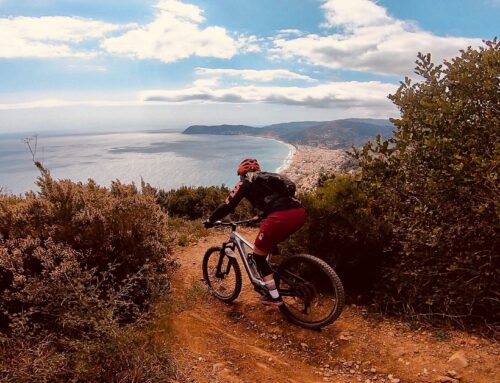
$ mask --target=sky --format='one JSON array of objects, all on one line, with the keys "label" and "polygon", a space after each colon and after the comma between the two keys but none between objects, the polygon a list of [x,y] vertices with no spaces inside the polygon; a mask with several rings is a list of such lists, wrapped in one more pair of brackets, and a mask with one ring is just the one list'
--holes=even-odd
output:
[{"label": "sky", "polygon": [[75,131],[126,130],[169,128],[179,129],[194,124],[212,124],[229,123],[259,126],[279,122],[306,120],[328,120],[353,117],[378,118],[397,117],[398,111],[386,97],[397,89],[400,80],[413,74],[417,52],[430,53],[437,64],[458,55],[461,48],[480,46],[483,40],[497,37],[500,14],[500,0],[152,0],[0,0],[0,133],[61,130]]}]

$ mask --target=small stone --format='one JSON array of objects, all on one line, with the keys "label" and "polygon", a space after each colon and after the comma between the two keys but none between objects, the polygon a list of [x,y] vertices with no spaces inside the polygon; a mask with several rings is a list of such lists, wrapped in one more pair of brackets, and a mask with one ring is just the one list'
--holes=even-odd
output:
[{"label": "small stone", "polygon": [[372,368],[371,367],[370,372],[375,373],[377,372],[376,368]]},{"label": "small stone", "polygon": [[366,383],[371,383],[371,380],[370,379],[366,379],[365,382]]},{"label": "small stone", "polygon": [[448,360],[448,362],[457,368],[464,368],[468,366],[468,361],[465,355],[464,351],[460,350],[453,354]]},{"label": "small stone", "polygon": [[349,371],[352,375],[353,373],[354,375],[355,371],[354,369],[350,369]]},{"label": "small stone", "polygon": [[309,346],[305,343],[300,343],[300,345],[303,351],[307,351],[309,350]]},{"label": "small stone", "polygon": [[339,338],[337,339],[347,341],[352,339],[352,335],[348,332],[342,332],[339,336]]},{"label": "small stone", "polygon": [[203,358],[202,357],[198,357],[198,361],[203,361]]},{"label": "small stone", "polygon": [[449,370],[445,373],[449,376],[455,379],[461,380],[461,376],[455,371],[453,370]]},{"label": "small stone", "polygon": [[437,378],[437,381],[441,383],[456,383],[460,381],[458,380],[448,376],[441,376]]},{"label": "small stone", "polygon": [[213,363],[212,370],[214,373],[221,369],[224,365],[223,363],[215,363],[214,365]]}]

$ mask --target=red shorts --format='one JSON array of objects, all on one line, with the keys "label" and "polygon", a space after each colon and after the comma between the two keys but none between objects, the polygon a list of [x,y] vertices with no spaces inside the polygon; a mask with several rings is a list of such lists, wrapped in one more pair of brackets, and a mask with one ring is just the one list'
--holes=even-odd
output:
[{"label": "red shorts", "polygon": [[267,216],[260,226],[259,232],[255,241],[255,245],[258,249],[267,253],[271,252],[277,244],[302,227],[306,220],[307,214],[304,208],[296,208],[292,209],[279,211],[274,212]]}]

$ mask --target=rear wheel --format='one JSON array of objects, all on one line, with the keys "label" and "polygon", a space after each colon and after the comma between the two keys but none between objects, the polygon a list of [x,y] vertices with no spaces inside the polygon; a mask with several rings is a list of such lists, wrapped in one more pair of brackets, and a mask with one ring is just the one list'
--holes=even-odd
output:
[{"label": "rear wheel", "polygon": [[242,277],[240,268],[235,258],[227,256],[220,246],[216,246],[208,249],[205,253],[202,266],[204,279],[207,284],[212,295],[225,302],[231,302],[238,297],[241,291],[242,283]]},{"label": "rear wheel", "polygon": [[285,259],[278,267],[275,277],[276,282],[284,303],[280,308],[286,317],[292,322],[305,328],[314,329],[319,329],[331,323],[337,319],[342,311],[345,298],[343,286],[335,271],[325,262],[313,256],[306,254],[299,254]]}]

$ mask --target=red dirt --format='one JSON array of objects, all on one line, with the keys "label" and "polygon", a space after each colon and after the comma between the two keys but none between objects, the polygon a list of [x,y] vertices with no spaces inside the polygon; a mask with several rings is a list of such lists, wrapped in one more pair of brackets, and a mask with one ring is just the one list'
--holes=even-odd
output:
[{"label": "red dirt", "polygon": [[[288,322],[275,307],[263,307],[245,275],[242,294],[232,305],[225,304],[208,295],[203,287],[201,265],[204,252],[208,247],[220,244],[226,236],[219,233],[199,241],[196,245],[178,250],[175,255],[180,266],[173,279],[174,313],[170,315],[169,332],[172,353],[177,372],[177,382],[252,382],[298,383],[315,382],[364,382],[417,383],[447,381],[452,383],[465,382],[492,383],[500,381],[499,345],[496,341],[480,338],[463,332],[429,328],[411,329],[409,324],[390,318],[375,318],[363,306],[348,305],[336,322],[320,331],[305,330]],[[468,363],[468,367],[461,367],[447,360],[457,351],[462,351]],[[255,230],[242,230],[243,234],[253,239]]]}]

